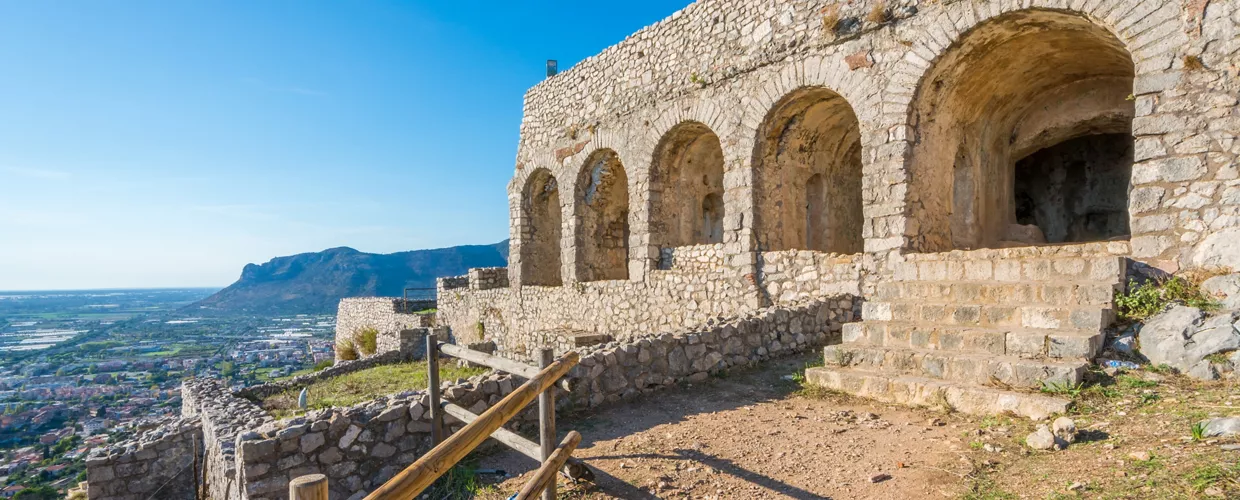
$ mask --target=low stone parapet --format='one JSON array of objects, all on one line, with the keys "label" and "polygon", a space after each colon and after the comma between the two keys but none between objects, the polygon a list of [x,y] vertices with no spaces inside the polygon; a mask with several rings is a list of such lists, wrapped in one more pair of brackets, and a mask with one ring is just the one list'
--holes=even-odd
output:
[{"label": "low stone parapet", "polygon": [[203,439],[201,423],[198,418],[169,417],[151,423],[150,427],[131,438],[104,449],[97,448],[86,460],[88,492],[89,499],[139,500],[154,498],[174,500],[190,500],[198,497],[194,489],[196,472],[193,467]]}]

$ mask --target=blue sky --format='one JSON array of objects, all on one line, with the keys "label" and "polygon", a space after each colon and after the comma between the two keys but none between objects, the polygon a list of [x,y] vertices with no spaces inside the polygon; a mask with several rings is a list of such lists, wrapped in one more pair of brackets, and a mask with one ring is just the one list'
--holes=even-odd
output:
[{"label": "blue sky", "polygon": [[687,5],[689,0],[638,0],[619,4],[599,2],[328,2],[234,1],[0,2],[0,170],[0,290],[142,287],[224,286],[236,279],[245,263],[338,246],[380,253],[465,244],[493,243],[507,237],[506,184],[512,172],[524,91],[544,77],[546,59],[558,59],[563,69]]}]

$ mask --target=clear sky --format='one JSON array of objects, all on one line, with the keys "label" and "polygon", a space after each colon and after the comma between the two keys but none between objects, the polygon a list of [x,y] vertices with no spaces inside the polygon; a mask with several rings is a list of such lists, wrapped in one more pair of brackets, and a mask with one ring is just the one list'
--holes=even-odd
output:
[{"label": "clear sky", "polygon": [[136,287],[224,286],[235,280],[246,263],[343,245],[378,253],[500,241],[508,236],[505,187],[513,169],[524,91],[545,77],[545,59],[559,59],[562,70],[687,5],[689,0],[635,0],[627,2],[287,1],[153,1],[0,2],[0,256],[0,290]]}]

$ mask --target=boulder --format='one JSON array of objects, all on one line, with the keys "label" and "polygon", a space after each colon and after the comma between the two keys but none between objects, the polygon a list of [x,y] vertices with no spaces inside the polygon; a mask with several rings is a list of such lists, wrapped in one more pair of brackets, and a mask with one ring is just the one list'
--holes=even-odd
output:
[{"label": "boulder", "polygon": [[1040,425],[1037,430],[1027,436],[1025,442],[1031,448],[1037,450],[1051,450],[1055,447],[1056,441],[1056,437],[1046,425]]},{"label": "boulder", "polygon": [[1200,287],[1202,291],[1216,297],[1226,310],[1240,310],[1240,273],[1232,273],[1234,274],[1223,275],[1210,278],[1201,283]]},{"label": "boulder", "polygon": [[1212,354],[1240,349],[1240,332],[1237,328],[1236,318],[1240,312],[1230,312],[1208,318],[1202,310],[1186,306],[1176,306],[1145,321],[1139,335],[1142,355],[1154,365],[1165,364],[1196,378],[1210,380],[1218,378],[1217,372],[1205,358]]},{"label": "boulder", "polygon": [[1205,238],[1192,250],[1189,261],[1193,267],[1222,267],[1234,269],[1240,269],[1240,246],[1234,243],[1240,240],[1240,228],[1232,228],[1211,234]]},{"label": "boulder", "polygon": [[1204,427],[1204,437],[1225,437],[1240,436],[1240,417],[1223,417],[1219,418],[1212,418],[1201,422]]}]

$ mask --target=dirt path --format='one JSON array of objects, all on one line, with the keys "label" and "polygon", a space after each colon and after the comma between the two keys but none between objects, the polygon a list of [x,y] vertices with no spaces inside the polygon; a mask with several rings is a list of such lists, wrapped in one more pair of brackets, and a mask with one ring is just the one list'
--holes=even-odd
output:
[{"label": "dirt path", "polygon": [[[958,419],[913,409],[885,406],[838,398],[806,398],[793,393],[799,385],[782,377],[802,370],[809,356],[769,363],[761,369],[650,395],[635,402],[611,407],[600,413],[561,419],[560,430],[576,429],[586,438],[575,454],[600,472],[596,485],[563,486],[562,498],[782,498],[805,499],[836,498],[941,498],[958,496],[963,486],[960,476],[946,471],[960,468],[962,426]],[[525,474],[498,485],[498,491],[516,492],[536,463],[522,456],[507,452],[482,459],[480,467],[505,469],[510,475]]]}]

